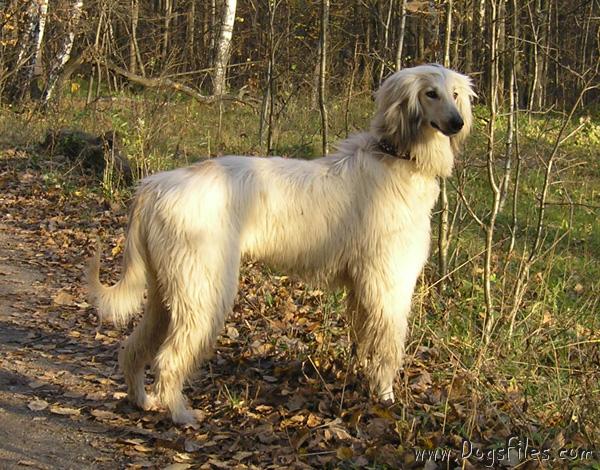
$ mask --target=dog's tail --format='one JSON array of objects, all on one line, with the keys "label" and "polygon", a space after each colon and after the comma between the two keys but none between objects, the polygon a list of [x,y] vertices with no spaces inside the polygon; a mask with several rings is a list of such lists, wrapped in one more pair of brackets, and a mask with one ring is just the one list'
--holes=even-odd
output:
[{"label": "dog's tail", "polygon": [[124,252],[123,271],[121,279],[114,286],[106,286],[101,283],[99,275],[100,271],[100,245],[96,246],[96,253],[89,261],[87,267],[87,283],[89,295],[92,303],[97,309],[101,321],[106,319],[123,326],[138,309],[142,301],[146,284],[146,264],[143,249],[144,243],[140,228],[139,215],[135,209],[135,201],[130,214],[130,220]]}]

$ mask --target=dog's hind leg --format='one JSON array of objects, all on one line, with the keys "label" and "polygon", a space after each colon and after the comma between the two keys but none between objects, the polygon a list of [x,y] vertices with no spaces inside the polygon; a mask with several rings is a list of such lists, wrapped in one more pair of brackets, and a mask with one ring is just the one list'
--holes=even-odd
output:
[{"label": "dog's hind leg", "polygon": [[151,363],[165,337],[169,321],[167,310],[163,303],[154,280],[149,281],[148,297],[145,309],[144,315],[130,337],[124,342],[119,353],[119,363],[127,385],[129,401],[145,410],[154,409],[157,405],[153,396],[146,393],[145,386],[145,366]]},{"label": "dog's hind leg", "polygon": [[182,257],[176,272],[169,272],[167,298],[171,313],[171,317],[166,337],[157,354],[154,363],[156,378],[154,389],[158,400],[169,408],[174,424],[193,424],[197,419],[200,413],[188,408],[182,389],[185,381],[200,362],[210,356],[219,333],[222,329],[226,317],[232,309],[238,283],[239,265],[239,250],[232,249],[219,251],[215,246],[213,253],[202,253],[202,261],[192,255]]}]

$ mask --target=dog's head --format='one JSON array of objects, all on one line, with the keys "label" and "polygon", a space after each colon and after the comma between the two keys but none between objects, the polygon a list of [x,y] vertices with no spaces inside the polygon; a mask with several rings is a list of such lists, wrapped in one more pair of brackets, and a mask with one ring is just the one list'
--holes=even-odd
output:
[{"label": "dog's head", "polygon": [[442,134],[450,139],[453,150],[457,150],[470,130],[472,121],[471,106],[471,98],[475,96],[470,78],[438,65],[422,65],[401,70],[388,77],[376,94],[377,109],[372,124],[372,130],[378,138],[388,140],[393,143],[399,152],[409,152],[414,145],[424,141],[438,133]]}]

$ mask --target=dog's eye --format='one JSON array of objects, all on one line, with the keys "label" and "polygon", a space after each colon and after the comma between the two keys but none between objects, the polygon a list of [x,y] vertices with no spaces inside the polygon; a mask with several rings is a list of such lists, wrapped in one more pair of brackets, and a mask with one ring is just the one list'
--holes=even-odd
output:
[{"label": "dog's eye", "polygon": [[456,92],[453,93],[453,98],[456,100],[458,97],[458,93]]},{"label": "dog's eye", "polygon": [[437,99],[438,97],[438,95],[436,91],[434,90],[430,90],[425,93],[427,97],[431,98],[432,99]]}]

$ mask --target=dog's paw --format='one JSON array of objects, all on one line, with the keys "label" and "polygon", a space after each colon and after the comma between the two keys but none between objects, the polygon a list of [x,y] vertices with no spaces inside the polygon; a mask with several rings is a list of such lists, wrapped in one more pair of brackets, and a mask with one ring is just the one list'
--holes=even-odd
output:
[{"label": "dog's paw", "polygon": [[198,423],[204,420],[205,414],[201,410],[189,409],[185,409],[178,412],[174,412],[172,415],[172,420],[175,424],[194,427],[198,425]]},{"label": "dog's paw", "polygon": [[384,391],[379,394],[379,399],[382,404],[386,406],[389,406],[394,404],[395,400],[394,394],[392,389],[390,388]]},{"label": "dog's paw", "polygon": [[136,401],[136,405],[141,409],[145,411],[154,411],[158,409],[160,404],[158,398],[153,393],[148,393],[143,396]]}]

